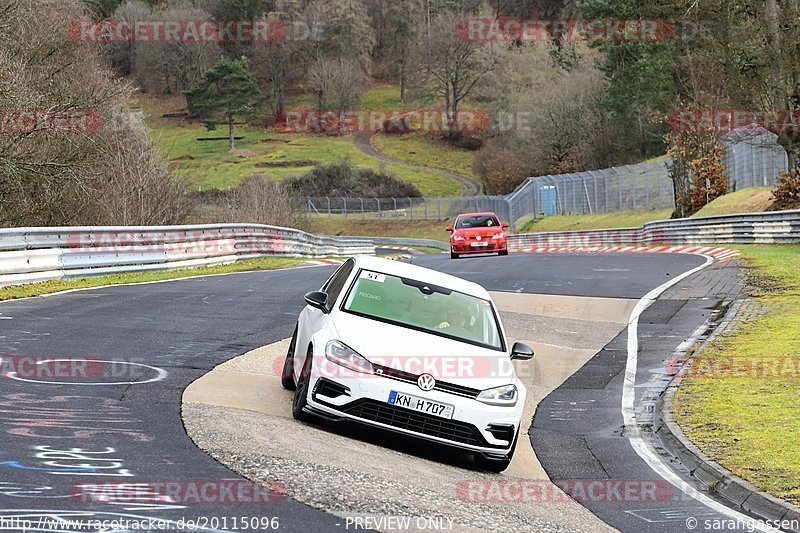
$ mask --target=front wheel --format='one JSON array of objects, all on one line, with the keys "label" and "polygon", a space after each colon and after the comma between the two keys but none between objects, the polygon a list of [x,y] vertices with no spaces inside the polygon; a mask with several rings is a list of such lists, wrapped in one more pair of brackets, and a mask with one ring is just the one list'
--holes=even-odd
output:
[{"label": "front wheel", "polygon": [[294,371],[294,355],[296,346],[298,331],[298,326],[296,326],[289,346],[282,371],[281,382],[284,389],[291,390],[295,390],[296,386],[293,375]]},{"label": "front wheel", "polygon": [[508,256],[509,254],[508,250],[503,251],[499,252],[499,256]]},{"label": "front wheel", "polygon": [[306,359],[299,377],[292,405],[292,412],[294,419],[307,422],[313,421],[313,416],[307,413],[303,410],[307,404],[313,359],[313,347],[309,346]]},{"label": "front wheel", "polygon": [[452,252],[451,253],[450,255],[451,259],[459,259],[460,257],[460,255]]}]

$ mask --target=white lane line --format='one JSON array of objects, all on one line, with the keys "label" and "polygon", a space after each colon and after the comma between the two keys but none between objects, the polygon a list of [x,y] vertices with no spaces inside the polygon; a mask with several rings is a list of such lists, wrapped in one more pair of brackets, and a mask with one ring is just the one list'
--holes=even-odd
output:
[{"label": "white lane line", "polygon": [[713,258],[705,255],[706,263],[681,275],[658,287],[643,297],[637,304],[632,313],[628,329],[627,350],[627,361],[621,408],[627,435],[634,450],[647,464],[654,471],[680,491],[707,507],[740,523],[752,524],[755,530],[770,533],[781,531],[754,520],[750,517],[727,507],[699,491],[682,479],[668,467],[646,439],[641,436],[635,418],[635,387],[638,364],[638,323],[641,316],[663,293],[680,282],[706,268],[713,263]]}]

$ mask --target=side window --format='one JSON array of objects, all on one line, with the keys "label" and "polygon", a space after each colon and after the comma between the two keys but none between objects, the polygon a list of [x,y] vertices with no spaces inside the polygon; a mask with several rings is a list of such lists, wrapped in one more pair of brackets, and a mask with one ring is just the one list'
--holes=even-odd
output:
[{"label": "side window", "polygon": [[346,262],[327,282],[323,288],[323,292],[328,293],[328,309],[331,310],[342,291],[349,276],[352,272],[354,267],[354,261],[351,259]]}]

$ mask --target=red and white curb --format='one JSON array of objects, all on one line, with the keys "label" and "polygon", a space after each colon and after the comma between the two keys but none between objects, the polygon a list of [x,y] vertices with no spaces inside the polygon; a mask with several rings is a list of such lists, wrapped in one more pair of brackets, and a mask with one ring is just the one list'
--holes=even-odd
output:
[{"label": "red and white curb", "polygon": [[413,248],[408,247],[394,246],[383,245],[379,245],[375,247],[378,249],[389,250],[402,251],[407,252],[413,255],[420,255],[423,253],[418,250]]},{"label": "red and white curb", "polygon": [[673,246],[675,245],[662,245],[660,246],[630,246],[624,247],[616,246],[594,247],[543,247],[512,249],[511,251],[522,253],[557,253],[561,252],[584,253],[652,253],[689,254],[697,254],[711,256],[716,262],[725,262],[739,257],[740,251],[722,247],[709,247],[685,245]]},{"label": "red and white curb", "polygon": [[319,259],[321,260],[316,260],[306,261],[306,265],[318,266],[339,265],[343,264],[345,260],[333,259]]}]

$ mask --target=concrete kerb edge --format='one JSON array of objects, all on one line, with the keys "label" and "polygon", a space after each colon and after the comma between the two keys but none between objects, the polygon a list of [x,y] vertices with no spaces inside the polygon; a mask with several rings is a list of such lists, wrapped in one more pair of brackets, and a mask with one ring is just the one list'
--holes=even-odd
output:
[{"label": "concrete kerb edge", "polygon": [[[691,475],[706,484],[710,490],[734,506],[764,520],[775,522],[791,520],[800,520],[800,508],[760,490],[747,481],[735,475],[705,455],[695,444],[691,442],[675,421],[672,412],[674,397],[682,379],[680,372],[670,384],[658,402],[655,416],[655,433],[660,439],[665,448],[673,455],[690,471]],[[716,335],[723,331],[739,312],[742,302],[737,302],[729,308],[723,320],[708,339],[700,340],[690,350],[687,361],[688,365]],[[788,531],[800,533],[799,526]]]}]

